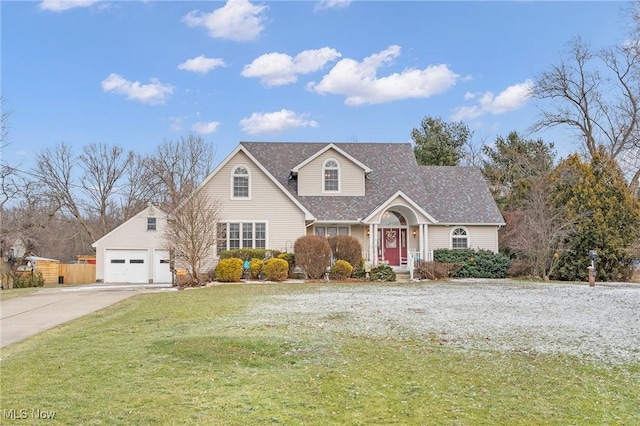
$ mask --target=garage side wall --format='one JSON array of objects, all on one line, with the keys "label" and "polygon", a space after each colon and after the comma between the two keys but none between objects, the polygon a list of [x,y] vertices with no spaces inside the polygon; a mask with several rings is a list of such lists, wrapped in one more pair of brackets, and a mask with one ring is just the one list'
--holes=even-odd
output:
[{"label": "garage side wall", "polygon": [[[163,234],[167,223],[165,214],[152,206],[147,208],[93,244],[96,250],[96,282],[109,282],[111,277],[119,277],[115,282],[134,282],[143,283],[154,282],[154,278],[165,275],[155,270],[160,266],[169,269],[168,260],[161,262],[158,256],[168,257],[166,252],[162,250],[164,246]],[[148,218],[155,218],[155,229],[148,229]]]}]

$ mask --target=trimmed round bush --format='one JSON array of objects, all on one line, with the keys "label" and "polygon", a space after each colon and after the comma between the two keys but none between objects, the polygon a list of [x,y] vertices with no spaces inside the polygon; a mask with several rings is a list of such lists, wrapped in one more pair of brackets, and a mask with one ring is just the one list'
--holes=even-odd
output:
[{"label": "trimmed round bush", "polygon": [[283,281],[288,278],[289,266],[287,262],[283,259],[276,258],[272,258],[265,262],[262,268],[262,272],[265,280],[272,281]]},{"label": "trimmed round bush", "polygon": [[261,259],[256,258],[252,258],[250,262],[249,273],[251,278],[254,279],[260,278],[259,277],[263,267],[264,263]]},{"label": "trimmed round bush", "polygon": [[350,235],[336,235],[328,238],[328,241],[332,251],[334,259],[347,261],[353,268],[358,268],[362,255],[362,245],[358,239]]},{"label": "trimmed round bush", "polygon": [[349,278],[352,274],[353,268],[350,263],[345,260],[337,260],[331,268],[330,274],[332,279],[341,280]]},{"label": "trimmed round bush", "polygon": [[289,276],[291,277],[293,273],[293,269],[295,268],[295,262],[293,253],[291,253],[285,252],[278,255],[277,258],[283,259],[283,260],[287,261],[287,262],[289,266]]},{"label": "trimmed round bush", "polygon": [[324,237],[317,235],[309,235],[298,238],[294,244],[294,254],[296,265],[300,267],[306,274],[309,279],[319,279],[325,274],[326,270],[331,264],[331,257],[332,253],[330,245]]},{"label": "trimmed round bush", "polygon": [[215,277],[217,281],[224,282],[238,282],[241,280],[243,272],[243,260],[238,258],[231,258],[227,259],[221,259],[216,266],[215,271]]}]

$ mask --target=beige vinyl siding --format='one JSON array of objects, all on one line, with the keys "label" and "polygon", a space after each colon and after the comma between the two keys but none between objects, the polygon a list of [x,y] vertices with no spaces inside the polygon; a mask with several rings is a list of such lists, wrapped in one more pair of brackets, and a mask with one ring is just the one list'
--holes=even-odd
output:
[{"label": "beige vinyl siding", "polygon": [[[348,196],[365,196],[365,179],[364,170],[342,155],[333,149],[330,149],[325,152],[301,168],[298,173],[298,194],[302,196],[320,196],[324,195],[329,196],[333,195]],[[339,161],[340,185],[340,192],[323,192],[324,180],[323,165],[326,160],[331,158]]]},{"label": "beige vinyl siding", "polygon": [[[221,222],[266,222],[266,247],[270,249],[284,250],[292,248],[295,240],[306,233],[304,212],[289,198],[282,191],[268,176],[240,150],[234,157],[229,160],[207,184],[203,189],[208,195],[221,201]],[[246,166],[250,173],[250,198],[245,200],[241,199],[231,199],[231,187],[232,183],[231,174],[233,168],[240,164]]]},{"label": "beige vinyl siding", "polygon": [[[497,230],[496,226],[467,226],[459,225],[467,230],[471,249],[482,249],[491,250],[497,253],[498,249]],[[428,227],[429,233],[428,244],[430,250],[442,248],[451,249],[451,231],[459,226],[443,226],[431,225]]]},{"label": "beige vinyl siding", "polygon": [[[144,249],[151,250],[164,247],[164,231],[166,227],[166,218],[156,209],[151,210],[148,206],[147,208],[98,241],[96,247],[96,253],[102,253],[99,255],[100,261],[96,261],[96,280],[104,280],[104,249]],[[156,231],[147,231],[147,217],[156,217]],[[152,274],[153,262],[148,261],[149,271],[149,276],[153,276]]]}]

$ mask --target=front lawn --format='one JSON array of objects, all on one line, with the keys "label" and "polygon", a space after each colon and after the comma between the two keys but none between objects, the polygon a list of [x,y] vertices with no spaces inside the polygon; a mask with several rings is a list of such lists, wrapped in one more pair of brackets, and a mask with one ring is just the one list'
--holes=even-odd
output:
[{"label": "front lawn", "polygon": [[[547,347],[539,343],[538,330],[522,328],[522,337],[470,329],[468,336],[449,332],[457,328],[455,306],[436,302],[451,299],[447,292],[471,292],[454,297],[478,298],[489,293],[471,284],[344,284],[277,284],[269,285],[222,285],[209,288],[141,295],[3,349],[1,365],[2,386],[0,400],[4,420],[24,414],[28,420],[37,415],[56,413],[50,424],[94,425],[165,424],[243,425],[253,424],[322,425],[407,425],[444,424],[449,425],[640,424],[640,360],[633,359],[633,347],[617,346],[614,354],[626,349],[632,356],[603,360],[589,355],[597,346],[585,348],[581,337],[561,336]],[[514,284],[500,289],[512,303],[521,303],[518,294],[544,295],[553,285]],[[414,294],[437,300],[434,305],[417,304]],[[554,344],[577,344],[577,352],[558,350]],[[596,289],[609,299],[617,289]],[[484,310],[480,305],[478,315],[492,316],[499,313]]]}]

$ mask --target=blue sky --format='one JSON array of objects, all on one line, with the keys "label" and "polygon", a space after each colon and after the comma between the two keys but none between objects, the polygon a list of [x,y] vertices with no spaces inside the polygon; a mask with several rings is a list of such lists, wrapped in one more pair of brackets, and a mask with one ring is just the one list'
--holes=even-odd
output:
[{"label": "blue sky", "polygon": [[[9,164],[29,166],[35,153],[60,142],[79,147],[92,143],[118,144],[142,154],[151,152],[165,139],[175,139],[194,131],[215,145],[220,161],[242,141],[410,142],[410,132],[427,115],[468,124],[477,139],[490,141],[513,130],[525,133],[539,111],[527,93],[534,75],[557,61],[568,39],[579,34],[595,48],[621,42],[625,36],[624,2],[477,1],[473,2],[391,1],[196,1],[49,1],[1,1],[1,85],[4,109],[12,111],[9,121],[9,145],[2,154]],[[555,143],[561,155],[576,149],[569,134],[556,131],[533,135]]]}]

